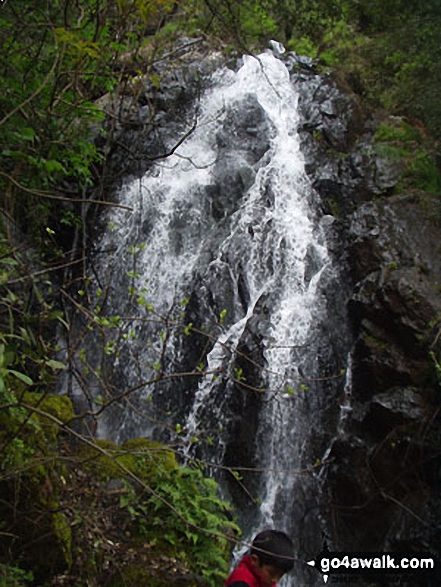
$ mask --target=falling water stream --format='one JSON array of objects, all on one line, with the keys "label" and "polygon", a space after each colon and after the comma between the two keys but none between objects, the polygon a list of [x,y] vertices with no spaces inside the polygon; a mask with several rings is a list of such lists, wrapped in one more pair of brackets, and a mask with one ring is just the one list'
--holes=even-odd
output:
[{"label": "falling water stream", "polygon": [[[290,532],[300,552],[305,519],[314,520],[314,463],[323,456],[318,429],[328,405],[326,396],[335,392],[333,380],[335,370],[328,360],[339,350],[328,350],[344,329],[335,302],[340,278],[327,247],[327,229],[334,219],[321,213],[319,201],[305,173],[298,131],[298,94],[283,62],[269,51],[257,57],[245,56],[237,72],[225,67],[215,72],[210,87],[200,99],[196,129],[171,156],[150,168],[143,178],[127,183],[119,193],[119,202],[133,210],[117,209],[106,214],[107,229],[97,244],[94,267],[113,315],[126,316],[136,309],[138,320],[127,322],[123,329],[124,352],[112,360],[115,385],[130,389],[181,368],[198,371],[185,354],[192,351],[192,328],[207,333],[205,356],[200,341],[192,359],[202,362],[198,377],[181,377],[175,387],[172,380],[145,385],[137,395],[126,397],[116,414],[99,421],[99,435],[117,440],[158,434],[158,421],[167,421],[169,434],[178,423],[183,452],[188,458],[204,444],[203,456],[221,465],[238,428],[228,424],[233,417],[254,451],[252,461],[258,471],[250,493],[255,503],[242,516],[246,540],[262,527],[273,526]],[[301,584],[302,568],[281,583],[286,587]],[[170,327],[181,321],[182,329]],[[250,406],[259,405],[257,415]]]}]

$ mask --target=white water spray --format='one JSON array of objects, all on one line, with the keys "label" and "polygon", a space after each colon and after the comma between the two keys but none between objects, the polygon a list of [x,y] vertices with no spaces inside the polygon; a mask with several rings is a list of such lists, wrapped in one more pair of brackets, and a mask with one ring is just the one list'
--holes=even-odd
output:
[{"label": "white water spray", "polygon": [[[259,467],[264,470],[259,495],[254,496],[261,502],[259,517],[247,531],[246,540],[263,526],[274,526],[292,534],[296,532],[296,520],[291,508],[302,488],[305,451],[311,431],[306,410],[317,400],[308,397],[319,375],[317,332],[326,317],[324,286],[334,280],[334,271],[318,221],[316,197],[305,173],[298,132],[297,94],[291,83],[285,64],[269,52],[256,57],[244,56],[242,67],[236,73],[226,68],[215,74],[212,88],[202,97],[197,128],[172,156],[154,167],[141,179],[126,186],[120,196],[120,203],[133,208],[135,212],[113,211],[108,214],[109,229],[100,245],[101,250],[114,249],[114,284],[109,291],[109,297],[116,310],[124,314],[124,298],[121,291],[129,269],[132,288],[141,294],[146,321],[152,305],[157,316],[167,314],[172,306],[184,298],[198,274],[202,283],[208,274],[228,275],[231,312],[222,333],[206,358],[206,375],[201,377],[184,424],[188,440],[198,436],[202,415],[210,411],[218,420],[228,418],[227,397],[222,404],[211,398],[216,388],[217,373],[227,370],[234,359],[238,344],[260,301],[265,298],[269,313],[265,335],[261,342],[265,363],[260,370],[265,390],[255,442]],[[244,151],[228,152],[228,145],[219,148],[219,129],[228,126],[228,115],[248,102],[251,97],[263,113],[268,129],[268,147],[260,159],[250,164]],[[212,174],[223,166],[221,150],[228,170],[236,163],[246,188],[229,211],[226,206],[213,221],[213,204],[207,202],[207,190],[217,178]],[[135,386],[141,377],[146,381],[155,377],[155,361],[160,349],[155,339],[159,329],[146,333],[136,326],[131,354],[137,357],[136,368],[125,368],[126,386]],[[128,409],[114,430],[109,422],[102,422],[101,433],[119,439],[135,416]],[[151,429],[149,421],[138,420],[137,435],[148,435]],[[240,278],[247,293],[246,308],[240,294]],[[106,275],[106,264],[97,262],[97,271]],[[222,459],[224,439],[219,442],[217,458]],[[175,342],[171,336],[168,351],[172,356]],[[289,587],[293,578],[286,578],[283,585]],[[257,131],[249,128],[250,137]],[[228,174],[221,179],[229,182]]]}]

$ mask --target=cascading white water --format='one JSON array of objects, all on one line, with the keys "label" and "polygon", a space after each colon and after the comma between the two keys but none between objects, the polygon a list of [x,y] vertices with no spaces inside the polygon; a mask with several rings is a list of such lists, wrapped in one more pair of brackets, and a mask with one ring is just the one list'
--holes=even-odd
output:
[{"label": "cascading white water", "polygon": [[[218,395],[219,373],[235,378],[233,362],[240,342],[264,299],[266,315],[259,328],[262,359],[259,376],[265,391],[257,392],[262,403],[255,440],[258,467],[264,470],[256,497],[260,502],[258,517],[246,529],[245,540],[263,526],[273,526],[288,531],[298,543],[297,521],[291,505],[302,490],[302,475],[310,431],[307,411],[321,402],[310,395],[316,393],[316,380],[320,377],[318,332],[328,316],[324,292],[335,276],[318,214],[316,197],[305,174],[298,133],[297,94],[284,63],[269,52],[256,57],[246,56],[238,72],[225,68],[215,74],[212,86],[201,99],[197,128],[172,156],[152,168],[144,177],[125,186],[120,195],[120,203],[133,208],[133,212],[119,210],[108,213],[109,227],[98,246],[100,251],[114,250],[111,272],[113,276],[105,295],[115,314],[126,314],[130,298],[137,297],[138,322],[126,327],[127,357],[132,357],[132,364],[116,359],[114,368],[123,370],[125,387],[136,387],[140,380],[148,381],[157,375],[159,358],[165,354],[161,323],[155,326],[153,317],[166,315],[174,305],[189,296],[197,275],[201,288],[215,287],[213,311],[229,307],[224,325],[206,358],[206,375],[194,380],[192,402],[179,416],[188,440],[203,435],[203,420],[209,414],[217,420],[228,420],[231,386]],[[240,141],[229,126],[229,115],[250,103],[254,104],[265,123],[267,146],[250,162],[247,152],[236,148]],[[119,440],[133,434],[150,435],[152,422],[135,414],[126,406],[117,423],[102,419],[99,434]],[[216,196],[209,203],[206,190],[221,179],[225,191],[234,169],[244,192],[231,194],[235,202],[218,207]],[[181,353],[174,334],[170,334],[166,347],[169,366]],[[102,283],[107,282],[108,261],[98,254],[95,267]],[[222,464],[222,452],[228,439],[220,436],[213,459]],[[252,137],[261,131],[251,123],[244,131]],[[146,386],[144,397],[156,393],[154,385]],[[285,587],[296,584],[292,577],[284,579]],[[232,182],[232,193],[237,191],[238,181]],[[228,131],[234,146],[229,150]]]}]

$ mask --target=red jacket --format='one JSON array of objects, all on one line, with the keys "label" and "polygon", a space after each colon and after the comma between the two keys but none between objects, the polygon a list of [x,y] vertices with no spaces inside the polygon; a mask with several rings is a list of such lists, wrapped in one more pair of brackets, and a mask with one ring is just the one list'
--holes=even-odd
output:
[{"label": "red jacket", "polygon": [[[263,587],[263,581],[261,577],[257,572],[252,563],[249,556],[244,556],[240,562],[239,566],[233,571],[225,582],[225,586],[228,587],[232,584],[236,582],[244,582],[251,587]],[[274,583],[273,587],[276,587]]]}]

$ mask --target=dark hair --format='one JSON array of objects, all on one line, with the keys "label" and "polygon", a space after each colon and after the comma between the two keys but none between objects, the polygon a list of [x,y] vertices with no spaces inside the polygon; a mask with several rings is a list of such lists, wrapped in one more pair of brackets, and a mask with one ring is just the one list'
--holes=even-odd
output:
[{"label": "dark hair", "polygon": [[265,530],[256,535],[252,543],[250,554],[256,555],[262,564],[269,564],[280,568],[285,572],[290,571],[294,565],[294,549],[292,541],[284,532],[275,530]]}]

